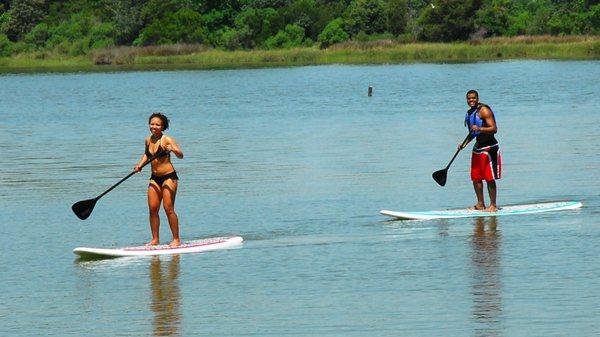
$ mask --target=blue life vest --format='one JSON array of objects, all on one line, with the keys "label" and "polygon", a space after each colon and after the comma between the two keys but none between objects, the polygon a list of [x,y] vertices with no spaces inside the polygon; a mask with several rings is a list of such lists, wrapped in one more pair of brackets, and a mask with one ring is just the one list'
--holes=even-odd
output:
[{"label": "blue life vest", "polygon": [[478,105],[476,108],[472,108],[468,110],[465,116],[465,125],[468,129],[471,135],[471,136],[475,137],[479,135],[481,133],[478,131],[472,131],[471,128],[473,125],[477,125],[479,127],[483,127],[484,125],[484,120],[480,118],[479,111],[482,105]]},{"label": "blue life vest", "polygon": [[[464,124],[468,129],[471,136],[476,139],[475,147],[490,146],[494,145],[498,143],[496,139],[493,134],[482,133],[479,131],[472,131],[470,126],[476,125],[479,127],[488,127],[487,123],[480,117],[479,112],[482,107],[486,107],[492,111],[491,107],[482,103],[481,103],[476,107],[468,110],[465,116],[465,120]],[[493,115],[494,121],[495,119],[495,115]]]}]

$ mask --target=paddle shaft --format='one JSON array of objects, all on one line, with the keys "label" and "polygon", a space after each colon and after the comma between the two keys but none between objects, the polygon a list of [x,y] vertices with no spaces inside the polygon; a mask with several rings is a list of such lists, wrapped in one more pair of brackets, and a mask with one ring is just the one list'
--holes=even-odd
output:
[{"label": "paddle shaft", "polygon": [[457,156],[458,154],[469,141],[470,139],[470,134],[468,134],[465,138],[461,144],[461,145],[457,150],[452,158],[446,167],[445,170],[449,170],[448,169],[451,165]]},{"label": "paddle shaft", "polygon": [[[132,171],[132,172],[123,178],[118,182],[101,194],[94,199],[96,200],[100,199],[103,196],[111,191],[123,182],[129,178],[136,173],[138,173],[136,171]],[[153,155],[145,162],[140,166],[140,170],[142,168],[151,162],[155,159],[164,154],[165,152],[166,151],[162,150]]]}]

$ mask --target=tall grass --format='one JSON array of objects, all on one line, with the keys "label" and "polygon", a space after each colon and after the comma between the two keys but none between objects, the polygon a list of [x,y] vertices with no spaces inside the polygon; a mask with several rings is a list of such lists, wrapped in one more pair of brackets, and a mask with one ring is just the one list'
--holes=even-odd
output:
[{"label": "tall grass", "polygon": [[562,59],[567,60],[600,59],[600,36],[520,36],[509,38],[505,37],[485,39],[456,43],[402,43],[392,40],[384,40],[360,42],[352,41],[334,45],[327,49],[319,49],[315,47],[279,50],[226,51],[213,49],[202,45],[172,45],[145,47],[120,47],[97,50],[85,57],[71,57],[42,54],[21,55],[9,58],[0,58],[0,72],[15,71],[98,71],[120,69],[212,69],[295,66],[340,63],[351,64],[373,64],[415,62],[468,62],[513,59]]}]

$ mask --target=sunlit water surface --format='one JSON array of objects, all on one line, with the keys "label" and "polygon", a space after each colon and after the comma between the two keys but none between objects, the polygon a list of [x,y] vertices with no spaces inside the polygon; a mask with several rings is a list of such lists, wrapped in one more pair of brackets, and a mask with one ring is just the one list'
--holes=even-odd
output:
[{"label": "sunlit water surface", "polygon": [[[496,63],[302,67],[285,69],[25,75],[0,75],[0,139],[3,145],[0,160],[0,295],[0,336],[15,336],[581,336],[600,335],[600,205],[599,188],[600,62],[513,61]],[[169,134],[177,139],[186,155],[183,161],[173,159],[180,178],[177,206],[184,240],[235,234],[246,238],[240,249],[166,257],[79,261],[71,251],[78,246],[116,247],[149,241],[145,193],[148,168],[99,200],[89,220],[81,221],[69,210],[72,203],[97,196],[127,174],[142,155],[149,113],[161,110],[171,118]],[[471,206],[475,200],[469,180],[469,151],[460,154],[449,170],[447,186],[441,188],[431,179],[431,172],[445,167],[464,135],[465,91],[478,88],[482,101],[491,105],[496,114],[505,166],[502,180],[498,182],[500,205],[552,200],[581,200],[585,206],[580,210],[515,217],[412,222],[388,221],[378,210],[428,210]],[[162,240],[171,240],[163,215]],[[372,97],[366,96],[369,85],[375,89]]]}]

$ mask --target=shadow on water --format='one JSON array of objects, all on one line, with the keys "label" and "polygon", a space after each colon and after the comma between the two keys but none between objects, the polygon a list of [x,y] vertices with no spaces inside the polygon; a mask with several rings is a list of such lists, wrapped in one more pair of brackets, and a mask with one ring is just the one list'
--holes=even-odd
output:
[{"label": "shadow on water", "polygon": [[179,285],[180,263],[180,255],[172,255],[168,261],[162,261],[160,257],[156,256],[152,258],[149,268],[149,272],[152,296],[151,309],[154,314],[153,325],[153,331],[155,336],[180,336],[181,314],[181,297]]},{"label": "shadow on water", "polygon": [[501,232],[497,229],[498,225],[496,216],[488,218],[480,218],[474,219],[474,229],[471,242],[472,252],[471,250],[472,273],[472,294],[473,298],[472,317],[476,325],[474,336],[478,337],[489,336],[502,336],[502,330],[500,319],[502,312],[501,254]]}]

